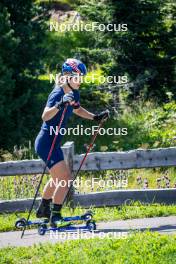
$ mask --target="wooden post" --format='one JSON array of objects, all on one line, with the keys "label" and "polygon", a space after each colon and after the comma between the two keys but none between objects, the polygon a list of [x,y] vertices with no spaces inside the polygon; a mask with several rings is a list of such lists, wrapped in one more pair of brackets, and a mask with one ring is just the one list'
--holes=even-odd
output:
[{"label": "wooden post", "polygon": [[[73,166],[74,150],[74,142],[69,141],[71,142],[66,142],[62,147],[62,148],[64,155],[64,159],[67,165],[68,166],[71,173],[71,177],[72,179],[74,178],[73,171]],[[74,187],[71,187],[70,194],[69,192],[69,196],[66,200],[66,203],[70,202],[69,203],[69,205],[72,209],[73,207],[73,201]]]}]

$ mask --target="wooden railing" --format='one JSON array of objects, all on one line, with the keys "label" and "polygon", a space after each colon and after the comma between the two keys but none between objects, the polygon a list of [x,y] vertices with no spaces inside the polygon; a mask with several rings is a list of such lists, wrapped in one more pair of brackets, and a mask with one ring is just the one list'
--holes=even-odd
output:
[{"label": "wooden railing", "polygon": [[[81,170],[87,171],[114,170],[112,169],[122,170],[140,168],[146,168],[165,167],[176,166],[176,147],[169,147],[171,148],[148,149],[146,150],[140,149],[122,152],[93,152],[89,154]],[[87,207],[94,206],[98,207],[107,206],[115,206],[130,202],[131,201],[139,201],[143,203],[155,203],[176,204],[176,188],[170,188],[168,189],[158,189],[130,190],[120,190],[82,194],[73,194],[72,201],[73,206],[78,206]],[[9,161],[0,163],[0,176],[5,176],[24,175],[24,178],[31,174],[41,174],[45,164],[40,160],[23,160],[21,161]],[[84,154],[78,155],[74,154],[74,142],[67,142],[62,146],[65,160],[72,173],[77,170]],[[0,201],[0,212],[7,211],[22,211],[29,208],[29,207],[33,199],[20,199],[22,200],[6,201]]]}]

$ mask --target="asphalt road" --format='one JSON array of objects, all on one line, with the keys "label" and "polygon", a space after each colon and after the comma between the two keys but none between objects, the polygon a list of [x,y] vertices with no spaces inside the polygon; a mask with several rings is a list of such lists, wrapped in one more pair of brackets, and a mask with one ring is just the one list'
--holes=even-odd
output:
[{"label": "asphalt road", "polygon": [[71,232],[49,232],[42,236],[39,235],[37,229],[30,230],[26,230],[23,238],[21,240],[21,231],[17,231],[7,232],[0,233],[0,247],[15,246],[30,246],[36,244],[49,242],[50,243],[62,242],[66,240],[73,239],[87,239],[97,237],[103,238],[108,237],[124,238],[130,234],[135,231],[143,231],[149,229],[154,232],[158,232],[162,234],[176,234],[176,216],[170,216],[168,217],[159,217],[138,219],[126,220],[121,220],[109,222],[103,222],[97,223],[97,230],[93,232],[88,232],[78,231],[70,233]]}]

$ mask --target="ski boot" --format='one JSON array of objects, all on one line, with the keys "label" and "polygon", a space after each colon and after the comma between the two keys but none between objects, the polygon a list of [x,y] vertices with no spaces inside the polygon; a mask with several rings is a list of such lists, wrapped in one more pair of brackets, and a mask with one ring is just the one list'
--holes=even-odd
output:
[{"label": "ski boot", "polygon": [[62,217],[60,212],[58,212],[52,211],[50,217],[50,226],[53,227],[58,227],[58,225],[60,225],[62,223],[63,219],[63,217]]},{"label": "ski boot", "polygon": [[51,214],[50,204],[52,201],[52,199],[46,200],[47,199],[42,199],[42,200],[38,207],[36,211],[36,217],[39,218],[45,218],[49,219]]},{"label": "ski boot", "polygon": [[67,223],[65,222],[63,216],[62,218],[61,211],[62,205],[54,204],[52,204],[51,207],[51,212],[50,219],[49,223],[50,221],[50,226],[53,228],[62,227],[66,226],[71,225],[71,223]]}]

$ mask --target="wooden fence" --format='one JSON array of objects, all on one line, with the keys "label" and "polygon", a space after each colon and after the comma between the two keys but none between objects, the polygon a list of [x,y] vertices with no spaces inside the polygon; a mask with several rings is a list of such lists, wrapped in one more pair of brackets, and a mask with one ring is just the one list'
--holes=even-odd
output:
[{"label": "wooden fence", "polygon": [[[169,148],[149,149],[145,150],[141,149],[133,150],[122,152],[93,152],[89,154],[81,170],[84,171],[116,170],[122,170],[140,168],[146,168],[165,167],[176,166],[176,147],[171,147]],[[82,194],[73,194],[72,199],[72,206],[79,206],[87,208],[91,206],[101,207],[106,206],[116,206],[133,201],[139,201],[143,203],[155,203],[176,204],[176,188],[170,188],[168,189],[154,189],[132,190],[120,190]],[[24,178],[31,174],[41,174],[45,164],[40,160],[23,160],[21,161],[12,161],[0,163],[0,176],[5,176],[24,175]],[[74,142],[67,142],[62,146],[65,160],[71,171],[72,175],[78,168],[84,154],[78,155],[74,154]],[[33,199],[20,199],[18,200],[0,201],[0,212],[8,211],[22,211],[28,209]]]}]

